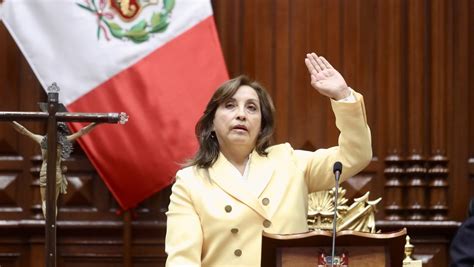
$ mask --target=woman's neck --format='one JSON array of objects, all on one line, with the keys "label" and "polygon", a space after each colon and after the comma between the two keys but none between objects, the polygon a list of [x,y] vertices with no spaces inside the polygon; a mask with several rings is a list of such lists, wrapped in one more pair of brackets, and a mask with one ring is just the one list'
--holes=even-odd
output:
[{"label": "woman's neck", "polygon": [[252,150],[241,148],[242,149],[225,150],[221,150],[222,153],[229,162],[238,169],[238,170],[243,176],[245,169],[246,165],[249,159],[249,154],[250,154]]}]

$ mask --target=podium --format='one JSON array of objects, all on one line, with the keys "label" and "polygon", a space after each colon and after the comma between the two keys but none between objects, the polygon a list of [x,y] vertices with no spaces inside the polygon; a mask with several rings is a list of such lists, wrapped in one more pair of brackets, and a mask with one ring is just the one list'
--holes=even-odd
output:
[{"label": "podium", "polygon": [[[367,233],[348,230],[344,230],[337,233],[336,242],[336,255],[343,253],[347,255],[349,260],[349,267],[378,267],[382,266],[401,267],[404,256],[404,247],[407,230],[404,228],[398,232],[382,233]],[[266,267],[288,267],[292,266],[307,267],[317,267],[319,258],[322,253],[331,256],[332,234],[330,231],[324,231],[316,230],[305,233],[284,235],[276,234],[263,233],[261,266]]]}]

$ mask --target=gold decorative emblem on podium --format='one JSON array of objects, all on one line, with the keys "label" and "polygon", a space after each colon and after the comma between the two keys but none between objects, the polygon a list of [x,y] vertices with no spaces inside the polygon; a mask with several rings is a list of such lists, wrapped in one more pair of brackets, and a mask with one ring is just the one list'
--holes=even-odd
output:
[{"label": "gold decorative emblem on podium", "polygon": [[[376,206],[381,200],[381,198],[371,201],[369,199],[370,192],[366,192],[361,198],[355,198],[351,206],[347,205],[348,201],[345,197],[346,191],[343,187],[339,187],[337,203],[336,222],[336,232],[344,230],[351,230],[360,232],[375,233],[375,218]],[[335,187],[330,190],[312,193],[308,197],[308,225],[311,230],[321,230],[332,231],[333,224]],[[334,259],[334,266],[347,267],[349,263],[349,255],[347,250],[342,249]],[[332,266],[332,260],[330,254],[321,249],[318,256],[318,267]]]}]

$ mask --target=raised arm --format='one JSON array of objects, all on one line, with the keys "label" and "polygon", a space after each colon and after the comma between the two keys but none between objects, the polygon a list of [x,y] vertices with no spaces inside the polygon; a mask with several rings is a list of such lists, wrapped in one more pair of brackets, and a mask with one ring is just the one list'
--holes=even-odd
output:
[{"label": "raised arm", "polygon": [[73,141],[78,138],[88,133],[94,129],[98,124],[95,122],[94,122],[82,128],[78,131],[68,136],[67,135],[67,140],[72,141]]},{"label": "raised arm", "polygon": [[13,121],[12,124],[14,129],[21,134],[22,134],[30,138],[39,144],[40,144],[43,137],[43,136],[30,132],[27,128],[15,121]]},{"label": "raised arm", "polygon": [[307,183],[310,191],[316,191],[331,188],[334,184],[332,169],[333,164],[338,160],[343,164],[343,168],[341,182],[356,174],[368,165],[372,157],[371,138],[370,128],[368,127],[363,98],[361,95],[349,88],[341,74],[336,70],[322,57],[318,57],[315,53],[307,54],[305,62],[311,77],[311,83],[312,87],[322,94],[331,98],[331,103],[336,119],[336,125],[340,132],[337,146],[326,149],[320,149],[314,152],[302,151],[297,151],[296,154],[305,172]]}]

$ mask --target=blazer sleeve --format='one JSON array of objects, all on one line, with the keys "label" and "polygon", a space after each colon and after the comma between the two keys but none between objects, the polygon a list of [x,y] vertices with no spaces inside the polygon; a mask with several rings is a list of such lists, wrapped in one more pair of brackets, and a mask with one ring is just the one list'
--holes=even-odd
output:
[{"label": "blazer sleeve", "polygon": [[356,102],[340,102],[331,100],[331,105],[336,118],[336,126],[340,132],[337,146],[325,149],[320,149],[314,152],[296,150],[295,153],[297,160],[297,164],[304,173],[305,179],[309,192],[331,189],[334,185],[333,164],[337,161],[341,162],[343,166],[340,183],[364,169],[370,162],[372,158],[371,133],[367,121],[363,98],[361,94],[354,92],[356,98]]},{"label": "blazer sleeve", "polygon": [[172,188],[172,193],[170,197],[170,202],[167,214],[167,225],[165,245],[165,250],[168,255],[166,266],[201,266],[201,252],[203,239],[202,230],[199,217],[195,210],[191,196],[188,192],[191,190],[190,185],[186,183],[180,177],[178,172],[175,183]]}]

